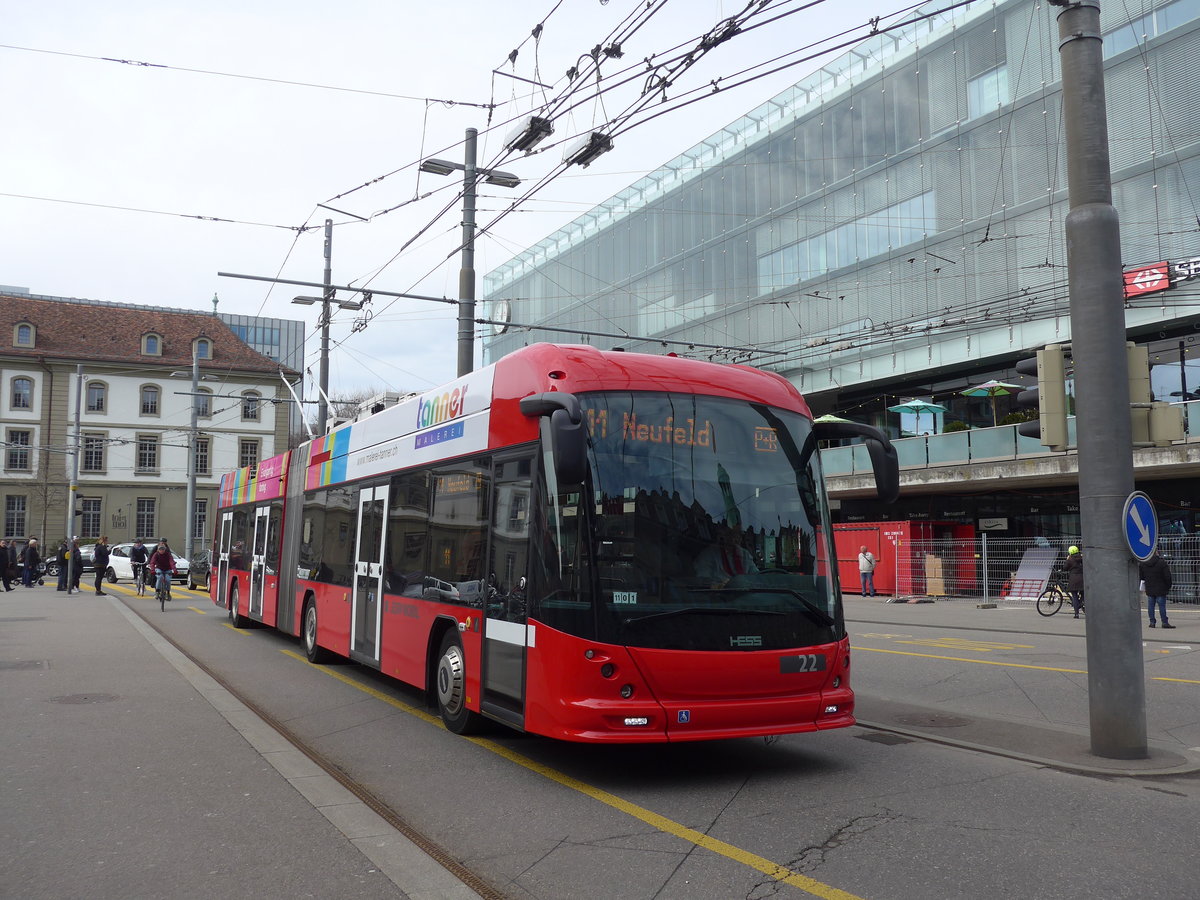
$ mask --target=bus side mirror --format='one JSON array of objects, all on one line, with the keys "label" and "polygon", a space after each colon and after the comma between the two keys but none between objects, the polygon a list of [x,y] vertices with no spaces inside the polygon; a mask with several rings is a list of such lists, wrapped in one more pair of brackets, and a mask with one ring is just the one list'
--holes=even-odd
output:
[{"label": "bus side mirror", "polygon": [[864,438],[872,463],[878,497],[883,501],[889,503],[895,502],[899,494],[899,472],[897,452],[885,434],[877,428],[865,424],[850,422],[818,422],[813,424],[813,434],[818,441],[829,440],[837,440],[855,437]]},{"label": "bus side mirror", "polygon": [[520,410],[525,416],[548,418],[549,442],[557,479],[560,485],[573,485],[582,483],[585,479],[587,470],[587,435],[579,402],[573,394],[562,392],[547,392],[522,398],[519,403]]}]

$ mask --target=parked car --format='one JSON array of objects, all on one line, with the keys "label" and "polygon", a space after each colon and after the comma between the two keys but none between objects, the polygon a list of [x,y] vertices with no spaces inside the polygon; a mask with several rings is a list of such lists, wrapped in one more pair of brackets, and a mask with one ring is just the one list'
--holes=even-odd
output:
[{"label": "parked car", "polygon": [[[133,570],[129,555],[134,543],[130,542],[115,545],[111,547],[109,566],[106,573],[106,580],[110,583],[116,583],[122,580],[127,581],[133,581]],[[175,573],[172,580],[182,584],[188,584],[189,574],[189,566],[188,561],[172,551],[175,563]],[[146,542],[147,555],[153,554],[154,545]]]},{"label": "parked car", "polygon": [[205,549],[194,555],[189,562],[187,583],[187,587],[194,590],[202,587],[207,590],[210,584],[211,563],[212,549]]},{"label": "parked car", "polygon": [[[94,572],[94,543],[80,546],[81,576]],[[53,549],[54,556],[43,560],[39,567],[46,577],[57,578],[59,571],[59,564],[57,558],[57,545]]]}]

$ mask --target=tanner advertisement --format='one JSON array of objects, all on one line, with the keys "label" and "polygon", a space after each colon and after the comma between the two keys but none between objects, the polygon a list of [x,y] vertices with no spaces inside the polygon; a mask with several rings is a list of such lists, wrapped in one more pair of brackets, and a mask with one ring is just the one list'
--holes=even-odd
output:
[{"label": "tanner advertisement", "polygon": [[307,488],[361,478],[483,450],[487,448],[494,369],[489,367],[465,376],[441,388],[410,398],[365,420],[349,424],[313,442]]}]

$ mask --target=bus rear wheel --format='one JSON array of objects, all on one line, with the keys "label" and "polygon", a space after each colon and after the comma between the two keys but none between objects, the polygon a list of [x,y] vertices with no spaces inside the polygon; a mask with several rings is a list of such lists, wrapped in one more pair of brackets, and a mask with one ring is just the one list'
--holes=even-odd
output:
[{"label": "bus rear wheel", "polygon": [[239,613],[239,590],[236,580],[230,587],[228,601],[228,615],[232,625],[236,628],[245,628],[249,621]]},{"label": "bus rear wheel", "polygon": [[447,729],[456,734],[465,735],[474,733],[480,729],[482,717],[466,708],[466,659],[461,640],[456,631],[448,631],[441,642],[435,677],[437,700],[441,717]]},{"label": "bus rear wheel", "polygon": [[306,657],[310,663],[317,664],[329,663],[333,658],[333,653],[318,645],[318,616],[315,598],[309,597],[305,605],[302,621],[302,630],[301,635]]}]

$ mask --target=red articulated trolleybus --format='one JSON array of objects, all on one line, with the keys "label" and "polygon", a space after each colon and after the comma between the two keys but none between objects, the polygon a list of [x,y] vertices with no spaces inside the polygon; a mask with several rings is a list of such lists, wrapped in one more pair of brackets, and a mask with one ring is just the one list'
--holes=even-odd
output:
[{"label": "red articulated trolleybus", "polygon": [[222,477],[212,597],[239,626],[250,620],[299,636],[310,662],[344,657],[423,689],[450,731],[466,734],[488,719],[552,738],[592,742],[668,742],[805,732],[852,725],[854,704],[834,545],[817,450],[818,440],[865,437],[880,495],[891,501],[899,490],[895,450],[878,429],[853,423],[814,423],[804,400],[783,377],[739,365],[538,343],[449,384],[337,428],[290,452]]}]

